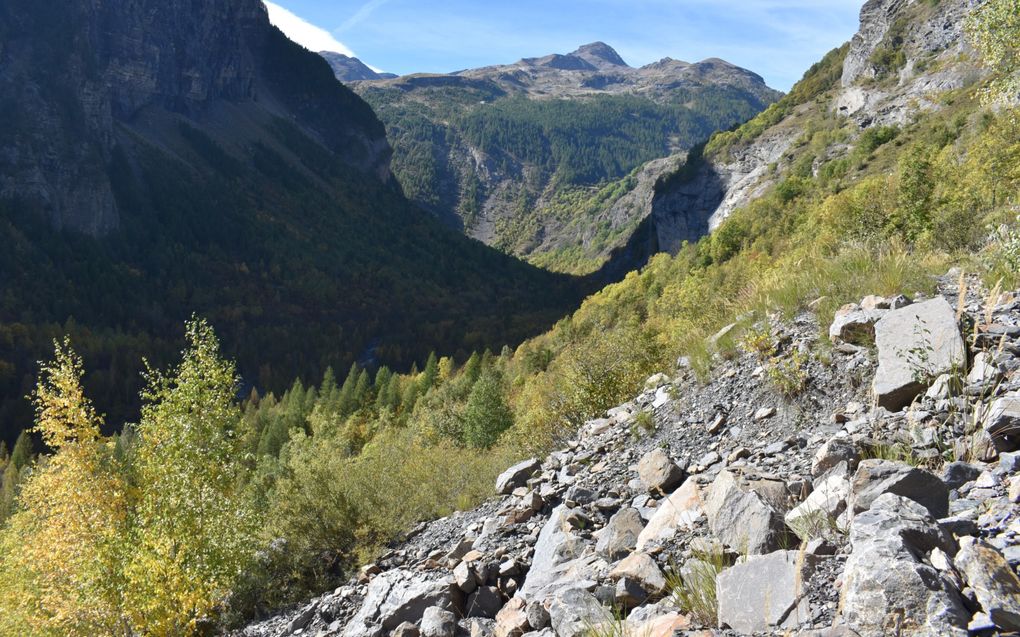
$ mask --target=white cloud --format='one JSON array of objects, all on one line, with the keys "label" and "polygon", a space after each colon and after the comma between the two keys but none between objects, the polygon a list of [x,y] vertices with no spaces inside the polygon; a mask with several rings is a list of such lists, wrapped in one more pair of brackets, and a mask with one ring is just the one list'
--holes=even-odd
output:
[{"label": "white cloud", "polygon": [[293,41],[314,52],[329,51],[340,53],[351,57],[355,57],[354,53],[326,30],[312,24],[273,2],[264,1],[271,22]]}]

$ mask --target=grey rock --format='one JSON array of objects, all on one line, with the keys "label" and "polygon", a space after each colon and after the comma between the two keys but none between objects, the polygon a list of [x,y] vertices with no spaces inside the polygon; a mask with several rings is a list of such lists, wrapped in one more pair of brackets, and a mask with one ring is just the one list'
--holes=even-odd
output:
[{"label": "grey rock", "polygon": [[813,458],[811,471],[813,476],[818,477],[835,467],[845,461],[850,472],[855,470],[861,458],[860,450],[854,441],[845,437],[834,437],[825,442],[818,450]]},{"label": "grey rock", "polygon": [[526,485],[527,480],[540,470],[541,464],[539,460],[533,458],[517,464],[511,467],[497,477],[495,488],[498,495],[508,495],[515,489]]},{"label": "grey rock", "polygon": [[635,548],[640,534],[644,527],[644,523],[638,510],[631,508],[625,508],[613,515],[606,526],[598,532],[599,536],[596,546],[596,551],[611,560],[616,560],[626,556]]},{"label": "grey rock", "polygon": [[459,589],[465,593],[471,594],[477,587],[477,583],[475,570],[466,562],[461,562],[458,566],[454,568],[453,573],[454,580]]},{"label": "grey rock", "polygon": [[582,637],[588,634],[592,628],[608,621],[611,617],[607,609],[601,605],[596,597],[587,591],[580,588],[571,588],[556,595],[549,604],[549,611],[552,627],[558,637]]},{"label": "grey rock", "polygon": [[430,607],[424,611],[420,625],[421,637],[454,637],[457,625],[455,615],[448,610],[437,607]]},{"label": "grey rock", "polygon": [[697,481],[691,478],[660,504],[638,537],[636,545],[637,550],[642,550],[651,545],[666,541],[673,537],[679,529],[692,529],[704,515],[701,493]]},{"label": "grey rock", "polygon": [[614,604],[620,608],[631,609],[643,604],[648,598],[648,594],[638,582],[629,578],[618,579],[615,589]]},{"label": "grey rock", "polygon": [[1015,451],[1020,449],[1020,396],[1009,395],[998,399],[993,402],[984,423],[984,430],[991,438],[998,452],[1009,451]]},{"label": "grey rock", "polygon": [[627,579],[637,583],[647,594],[657,594],[666,590],[667,582],[664,575],[654,560],[648,555],[644,553],[635,553],[621,561],[613,567],[609,574],[609,579]]},{"label": "grey rock", "polygon": [[982,474],[982,469],[972,464],[964,462],[954,462],[947,465],[943,471],[942,479],[949,489],[958,489],[966,483],[976,480]]},{"label": "grey rock", "polygon": [[369,585],[361,607],[344,629],[344,637],[367,637],[375,634],[379,625],[385,630],[392,630],[405,621],[414,623],[420,621],[426,609],[433,607],[448,609],[452,607],[452,581],[447,579],[429,579],[427,575],[398,570],[394,570],[376,576]]},{"label": "grey rock", "polygon": [[899,630],[901,634],[964,636],[970,616],[963,608],[955,588],[936,569],[922,562],[924,556],[936,548],[945,548],[949,542],[926,509],[918,503],[898,495],[887,493],[875,499],[870,509],[859,514],[854,518],[850,531],[851,551],[844,570],[842,598],[842,620],[864,636],[887,635],[890,631]]},{"label": "grey rock", "polygon": [[854,304],[849,304],[837,311],[829,330],[829,337],[834,342],[841,342],[857,344],[867,344],[873,341],[875,336],[875,325],[884,315],[887,309],[867,308]]},{"label": "grey rock", "polygon": [[576,585],[586,582],[593,583],[603,558],[593,554],[585,554],[585,541],[576,535],[568,519],[571,514],[571,510],[561,505],[555,509],[541,531],[535,546],[531,567],[520,591],[521,597],[528,602],[546,600],[567,585]]},{"label": "grey rock", "polygon": [[394,629],[391,634],[391,637],[420,637],[421,633],[418,626],[411,622],[403,622]]},{"label": "grey rock", "polygon": [[929,380],[955,369],[962,369],[966,362],[964,344],[956,320],[955,312],[943,297],[888,312],[874,327],[879,365],[872,385],[877,404],[891,410],[897,410],[911,403],[917,395],[927,389]]},{"label": "grey rock", "polygon": [[502,597],[497,588],[489,586],[482,586],[469,596],[467,601],[466,612],[466,617],[495,618],[503,605]]},{"label": "grey rock", "polygon": [[748,557],[746,561],[723,571],[716,577],[716,593],[718,601],[718,619],[720,626],[726,626],[740,633],[747,634],[767,631],[772,629],[795,628],[812,617],[806,586],[819,558],[796,551],[779,551],[766,555]]},{"label": "grey rock", "polygon": [[1009,564],[997,550],[985,542],[971,538],[964,538],[960,540],[961,548],[956,557],[955,561],[970,587],[975,593],[982,608],[996,626],[1006,631],[1020,631],[1020,582]]},{"label": "grey rock", "polygon": [[524,610],[530,627],[534,630],[540,630],[549,626],[551,620],[549,613],[543,602],[529,602]]},{"label": "grey rock", "polygon": [[840,519],[847,507],[847,502],[850,492],[850,482],[840,475],[833,475],[817,483],[811,494],[800,504],[785,515],[785,523],[803,540],[819,538],[832,538],[843,525]]},{"label": "grey rock", "polygon": [[1002,470],[1008,473],[1015,473],[1020,472],[1020,452],[1002,452],[999,457],[999,464]]},{"label": "grey rock", "polygon": [[852,482],[850,501],[853,513],[858,513],[868,510],[876,499],[887,493],[905,497],[921,504],[936,518],[946,517],[948,513],[948,488],[942,480],[925,470],[901,463],[877,459],[870,459],[861,462]]},{"label": "grey rock", "polygon": [[638,463],[638,472],[641,479],[649,491],[656,492],[666,492],[680,485],[684,478],[684,473],[669,457],[662,449],[656,449],[644,455]]},{"label": "grey rock", "polygon": [[709,489],[704,501],[704,510],[713,534],[731,548],[741,553],[752,554],[768,553],[781,547],[789,534],[781,513],[760,494],[741,481],[731,471],[723,470],[716,478]]}]

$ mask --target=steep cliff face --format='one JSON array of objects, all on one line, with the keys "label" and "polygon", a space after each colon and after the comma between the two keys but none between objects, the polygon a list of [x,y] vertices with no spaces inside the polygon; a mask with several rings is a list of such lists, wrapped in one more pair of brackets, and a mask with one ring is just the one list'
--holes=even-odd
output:
[{"label": "steep cliff face", "polygon": [[862,7],[860,30],[843,50],[834,52],[807,74],[797,89],[741,131],[721,135],[709,145],[707,152],[686,163],[683,155],[645,167],[646,182],[657,184],[650,199],[645,191],[636,213],[645,219],[641,241],[618,252],[610,269],[615,271],[640,264],[655,251],[675,252],[686,241],[693,241],[718,227],[733,211],[746,205],[774,185],[794,159],[794,149],[812,127],[822,126],[834,130],[849,124],[849,137],[822,149],[827,160],[849,153],[864,130],[877,126],[904,126],[918,111],[943,109],[942,94],[977,81],[981,72],[970,58],[963,25],[974,4],[966,0],[944,0],[936,4],[906,0],[871,0]]},{"label": "steep cliff face", "polygon": [[55,227],[75,229],[95,236],[106,234],[120,224],[120,211],[107,172],[115,148],[136,134],[149,139],[152,133],[134,128],[144,110],[150,119],[158,112],[200,122],[221,104],[232,104],[256,118],[296,111],[298,124],[316,135],[358,169],[387,178],[388,153],[380,124],[361,102],[341,89],[333,89],[345,114],[340,119],[301,110],[302,95],[288,89],[289,80],[269,54],[287,46],[270,23],[260,0],[210,0],[199,4],[186,0],[158,2],[109,3],[92,0],[52,3],[11,0],[0,7],[0,110],[6,122],[0,137],[0,198],[37,208]]},{"label": "steep cliff face", "polygon": [[357,359],[408,369],[434,350],[461,356],[519,341],[562,316],[583,293],[578,282],[537,270],[443,227],[404,198],[389,171],[391,152],[381,122],[363,100],[335,79],[325,60],[293,43],[271,25],[260,0],[64,0],[60,2],[0,1],[0,246],[0,438],[11,440],[32,418],[26,394],[56,332],[69,333],[85,357],[99,359],[87,383],[112,423],[133,419],[141,355],[165,359],[184,320],[195,312],[213,322],[248,384],[276,392],[297,377],[319,378],[328,366],[344,370]]}]

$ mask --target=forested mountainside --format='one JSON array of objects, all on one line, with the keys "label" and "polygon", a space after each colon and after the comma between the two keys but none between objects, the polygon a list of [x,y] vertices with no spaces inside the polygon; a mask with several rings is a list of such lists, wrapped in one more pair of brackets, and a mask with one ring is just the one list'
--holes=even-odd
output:
[{"label": "forested mountainside", "polygon": [[582,297],[576,282],[531,268],[444,228],[405,200],[389,172],[391,150],[372,108],[334,79],[324,60],[292,43],[270,24],[260,1],[94,3],[82,1],[45,3],[12,0],[0,6],[0,239],[0,437],[10,441],[32,421],[26,395],[54,337],[68,332],[90,364],[86,387],[113,424],[135,416],[142,356],[162,364],[177,348],[184,320],[195,311],[220,328],[229,355],[238,361],[247,390],[280,391],[297,376],[318,378],[330,364],[344,369],[356,360],[408,368],[434,348],[464,358],[472,351],[515,343],[552,323]]},{"label": "forested mountainside", "polygon": [[638,184],[644,163],[693,148],[714,133],[744,122],[780,97],[753,73],[714,58],[694,64],[668,59],[640,68],[630,68],[610,46],[595,42],[570,54],[520,60],[517,64],[462,71],[451,75],[413,75],[385,81],[354,82],[350,85],[373,106],[384,123],[395,151],[393,171],[408,197],[447,223],[484,242],[550,269],[585,274],[598,270],[614,249],[624,245],[650,210],[616,203]]},{"label": "forested mountainside", "polygon": [[[73,341],[58,346],[35,391],[37,426],[53,453],[36,458],[22,445],[4,460],[5,523],[0,534],[0,633],[23,635],[196,635],[236,630],[243,635],[523,635],[699,634],[719,627],[735,634],[828,634],[1007,634],[1020,610],[1016,524],[1020,484],[1016,453],[1018,334],[1020,283],[1020,66],[1017,0],[867,1],[857,37],[812,68],[789,96],[736,130],[714,136],[698,159],[666,171],[650,194],[681,193],[714,169],[720,189],[697,208],[675,203],[676,218],[699,216],[715,230],[595,294],[553,329],[518,346],[457,359],[437,355],[409,374],[352,366],[343,383],[330,371],[317,383],[295,382],[287,393],[237,398],[238,380],[207,321],[189,322],[180,363],[148,375],[141,421],[114,438],[100,437],[103,420],[89,403]],[[647,240],[660,241],[649,221]]]}]

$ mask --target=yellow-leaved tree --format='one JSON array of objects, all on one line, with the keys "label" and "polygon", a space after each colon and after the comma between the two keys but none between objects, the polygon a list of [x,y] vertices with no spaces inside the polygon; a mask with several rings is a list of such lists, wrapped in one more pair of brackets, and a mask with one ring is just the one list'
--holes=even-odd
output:
[{"label": "yellow-leaved tree", "polygon": [[261,521],[253,500],[244,485],[244,449],[238,430],[242,416],[235,400],[237,381],[234,365],[220,356],[219,343],[211,327],[203,320],[193,319],[187,326],[188,347],[179,366],[165,374],[148,368],[142,415],[132,456],[138,492],[134,523],[133,550],[127,569],[126,606],[139,633],[156,636],[193,635],[209,625],[236,581],[253,560]]},{"label": "yellow-leaved tree", "polygon": [[82,363],[66,342],[55,345],[55,361],[42,366],[40,381],[34,395],[37,433],[54,453],[38,465],[23,484],[18,509],[0,535],[0,635],[53,635],[82,636],[131,634],[130,626],[122,612],[124,587],[122,567],[127,546],[124,541],[128,510],[125,487],[112,462],[112,450],[100,433],[101,419],[81,389]]}]

